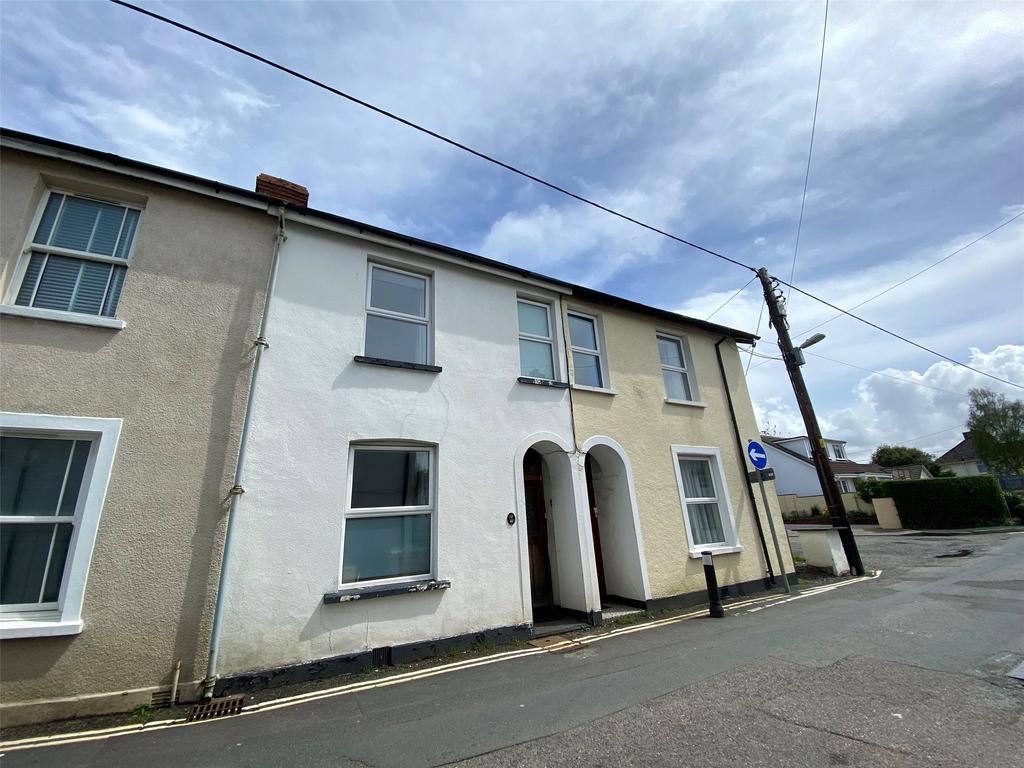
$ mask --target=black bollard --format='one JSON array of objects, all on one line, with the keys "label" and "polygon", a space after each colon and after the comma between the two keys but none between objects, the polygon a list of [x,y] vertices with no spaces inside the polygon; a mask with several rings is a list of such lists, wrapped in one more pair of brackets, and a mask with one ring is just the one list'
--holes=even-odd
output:
[{"label": "black bollard", "polygon": [[711,552],[706,551],[702,553],[702,557],[709,601],[709,616],[715,618],[721,618],[725,617],[724,607],[721,602],[719,589],[713,561],[713,557]]}]

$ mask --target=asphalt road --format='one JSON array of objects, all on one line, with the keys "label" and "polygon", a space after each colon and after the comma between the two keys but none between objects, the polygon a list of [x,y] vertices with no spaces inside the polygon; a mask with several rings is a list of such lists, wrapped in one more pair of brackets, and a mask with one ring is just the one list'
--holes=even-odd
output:
[{"label": "asphalt road", "polygon": [[[1024,766],[1024,684],[1005,674],[1024,659],[1024,533],[951,538],[860,537],[865,565],[884,570],[882,577],[759,610],[739,607],[723,620],[697,619],[613,637],[563,654],[542,653],[295,706],[191,726],[4,754],[2,768],[33,765],[78,767],[307,766],[541,766]],[[973,550],[964,557],[935,557],[964,548]]]}]

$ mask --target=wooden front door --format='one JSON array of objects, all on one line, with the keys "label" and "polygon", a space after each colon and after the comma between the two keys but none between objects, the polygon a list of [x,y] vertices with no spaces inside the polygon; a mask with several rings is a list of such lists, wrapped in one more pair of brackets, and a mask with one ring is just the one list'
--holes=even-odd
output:
[{"label": "wooden front door", "polygon": [[596,566],[598,578],[600,598],[603,604],[607,597],[607,593],[603,563],[599,523],[596,511],[595,493],[593,483],[594,461],[588,453],[585,459],[585,467],[591,524],[592,528]]},{"label": "wooden front door", "polygon": [[525,504],[526,510],[531,592],[534,622],[552,618],[554,614],[550,561],[549,557],[546,509],[542,472],[542,457],[531,448],[524,457]]}]

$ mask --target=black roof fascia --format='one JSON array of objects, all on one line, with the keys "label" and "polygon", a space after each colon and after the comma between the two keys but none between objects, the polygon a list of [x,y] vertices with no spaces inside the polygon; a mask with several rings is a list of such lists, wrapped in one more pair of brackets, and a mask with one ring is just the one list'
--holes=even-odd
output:
[{"label": "black roof fascia", "polygon": [[[740,342],[750,343],[760,338],[754,334],[657,308],[501,262],[448,246],[406,235],[328,212],[285,202],[284,207],[298,213],[344,225],[358,231],[377,235],[405,244],[437,251],[466,261],[567,288],[575,296],[583,300],[629,310],[652,316],[678,324],[690,325],[731,337]],[[255,191],[98,150],[8,128],[0,127],[0,137],[38,144],[99,159],[116,166],[140,170],[207,187],[218,193],[227,192],[269,205],[280,205],[281,201]]]}]

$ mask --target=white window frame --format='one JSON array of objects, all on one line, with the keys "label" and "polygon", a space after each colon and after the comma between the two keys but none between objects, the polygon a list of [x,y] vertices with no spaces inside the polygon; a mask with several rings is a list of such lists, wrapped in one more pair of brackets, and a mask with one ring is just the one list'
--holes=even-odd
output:
[{"label": "white window frame", "polygon": [[[542,308],[546,311],[548,320],[549,336],[545,337],[527,333],[518,328],[518,341],[526,340],[548,344],[551,350],[552,368],[552,378],[539,380],[562,382],[559,345],[557,339],[554,307],[548,302],[525,296],[520,295],[516,297],[517,308],[516,321],[518,326],[518,304],[522,303]],[[538,377],[529,376],[522,371],[521,362],[521,353],[517,345],[517,351],[520,355],[519,371],[522,378],[538,379]]]},{"label": "white window frame", "polygon": [[833,458],[840,460],[846,460],[847,458],[844,446],[839,443],[831,443]]},{"label": "white window frame", "polygon": [[[744,551],[739,541],[730,495],[726,482],[720,450],[716,447],[672,445],[671,454],[681,506],[690,558],[699,558],[705,550],[717,554],[737,553]],[[694,539],[687,507],[687,501],[694,503],[714,502],[718,504],[725,539],[724,543],[698,545],[693,543]],[[684,486],[682,472],[679,462],[680,458],[709,460],[712,479],[715,485],[716,497],[687,499]]]},{"label": "white window frame", "polygon": [[[393,441],[384,443],[355,442],[350,444],[347,477],[347,487],[341,536],[338,578],[339,590],[356,589],[421,581],[434,578],[437,571],[437,525],[436,502],[437,472],[437,444]],[[352,519],[417,515],[430,514],[430,571],[426,573],[352,582],[344,582],[344,555],[347,520]],[[428,503],[425,505],[353,508],[352,502],[355,456],[356,451],[428,451],[429,461]]]},{"label": "white window frame", "polygon": [[[0,639],[79,634],[83,629],[82,607],[91,558],[122,424],[122,419],[76,417],[4,412],[0,412],[0,429],[5,436],[84,440],[92,442],[74,515],[67,519],[74,527],[57,604],[46,604],[28,608],[14,606],[0,610]],[[54,516],[35,517],[16,516],[0,518],[1,522],[20,521],[56,522]]]},{"label": "white window frame", "polygon": [[856,491],[855,481],[853,479],[845,478],[838,478],[838,482],[840,487],[841,493],[855,493]]},{"label": "white window frame", "polygon": [[[49,256],[62,256],[124,267],[129,271],[143,222],[144,206],[105,197],[83,193],[60,187],[46,187],[26,235],[18,262],[3,297],[3,314],[16,315],[121,329],[125,327],[124,322],[114,317],[62,310],[47,309],[15,304],[34,252],[46,254],[40,273],[40,282]],[[32,243],[50,198],[54,194],[64,195],[64,199],[54,222],[54,232],[67,198],[72,197],[118,206],[126,209],[115,244],[120,238],[129,209],[137,211],[139,215],[131,244],[124,259],[55,246]]]},{"label": "white window frame", "polygon": [[[365,300],[365,312],[367,317],[371,315],[420,324],[426,327],[426,360],[420,364],[433,365],[434,358],[433,349],[433,317],[432,276],[425,273],[398,267],[370,259],[368,263]],[[424,317],[373,307],[371,302],[373,274],[374,268],[423,280],[425,293],[424,302]],[[366,338],[369,324],[367,320],[364,324],[363,344],[364,354],[366,354]],[[411,361],[394,361],[398,362],[413,362]]]},{"label": "white window frame", "polygon": [[[576,310],[569,309],[566,313],[566,325],[567,343],[570,349],[570,359],[575,351],[597,357],[602,381],[602,385],[598,387],[577,383],[575,373],[575,362],[572,363],[572,379],[571,386],[577,389],[601,392],[612,392],[607,362],[607,358],[601,317]],[[573,341],[569,321],[570,317],[575,317],[593,322],[596,349],[576,345]]]},{"label": "white window frame", "polygon": [[665,339],[679,344],[681,358],[684,365],[682,368],[661,363],[660,352],[656,349],[660,366],[662,371],[670,371],[682,373],[688,383],[692,399],[687,400],[668,397],[668,392],[666,388],[665,402],[686,405],[705,405],[700,397],[699,387],[693,364],[687,335],[662,331],[656,331],[656,347],[658,339]]}]

